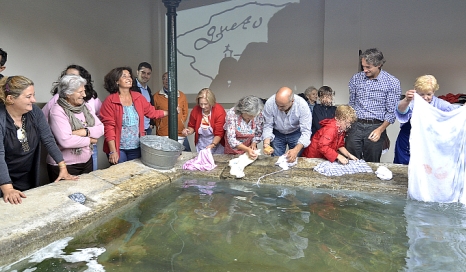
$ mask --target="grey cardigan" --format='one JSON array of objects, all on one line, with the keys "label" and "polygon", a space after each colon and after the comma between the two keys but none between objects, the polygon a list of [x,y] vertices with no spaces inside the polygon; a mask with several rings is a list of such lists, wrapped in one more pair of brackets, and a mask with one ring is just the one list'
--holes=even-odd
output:
[{"label": "grey cardigan", "polygon": [[[63,157],[60,150],[56,144],[55,139],[52,133],[43,113],[39,107],[33,104],[33,110],[25,114],[30,115],[31,116],[38,135],[40,136],[40,140],[44,145],[51,156],[57,163],[63,161]],[[8,167],[5,160],[5,156],[4,139],[6,127],[6,116],[7,112],[4,104],[0,102],[0,185],[11,183],[11,181],[8,170]],[[36,169],[37,174],[40,167],[40,156],[36,156],[36,161],[34,162]],[[39,186],[39,175],[36,175],[35,186]]]}]

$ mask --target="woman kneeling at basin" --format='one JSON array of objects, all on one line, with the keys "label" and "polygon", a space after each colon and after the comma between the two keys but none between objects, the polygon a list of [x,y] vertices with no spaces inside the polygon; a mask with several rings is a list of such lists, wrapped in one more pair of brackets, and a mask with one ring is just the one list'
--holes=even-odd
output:
[{"label": "woman kneeling at basin", "polygon": [[4,201],[13,204],[19,204],[26,196],[22,191],[39,186],[39,166],[40,164],[39,143],[42,142],[53,159],[58,162],[59,170],[59,174],[55,181],[63,179],[76,179],[78,178],[69,174],[64,160],[62,154],[57,146],[45,117],[40,108],[35,105],[35,101],[34,83],[28,78],[21,76],[11,76],[0,79],[0,188]]},{"label": "woman kneeling at basin", "polygon": [[224,127],[226,139],[225,144],[225,154],[240,154],[247,153],[251,159],[255,159],[257,156],[256,152],[257,148],[257,144],[261,142],[264,123],[264,119],[262,112],[264,106],[260,98],[250,95],[242,98],[227,113]]},{"label": "woman kneeling at basin", "polygon": [[198,104],[192,109],[187,128],[183,130],[183,135],[187,136],[195,133],[195,143],[197,152],[207,148],[211,149],[212,154],[224,154],[224,131],[223,127],[225,123],[225,110],[220,104],[216,103],[216,99],[215,96],[211,90],[207,88],[203,88],[198,94],[196,99]]},{"label": "woman kneeling at basin", "polygon": [[351,106],[345,105],[339,105],[336,109],[334,118],[320,121],[321,128],[312,136],[311,143],[303,152],[303,157],[312,158],[324,158],[332,162],[336,160],[343,164],[348,164],[348,159],[352,160],[356,160],[358,159],[345,148],[345,138],[346,132],[357,119],[356,112]]},{"label": "woman kneeling at basin", "polygon": [[[85,88],[86,80],[80,76],[74,75],[65,75],[61,79],[57,87],[59,97],[56,103],[51,107],[49,115],[49,123],[53,134],[62,153],[70,174],[79,175],[91,172],[93,169],[93,158],[92,160],[93,148],[104,132],[103,125],[95,113],[88,108],[84,99],[86,96]],[[49,154],[47,157],[47,167],[49,178],[52,181],[58,177],[60,168]]]}]

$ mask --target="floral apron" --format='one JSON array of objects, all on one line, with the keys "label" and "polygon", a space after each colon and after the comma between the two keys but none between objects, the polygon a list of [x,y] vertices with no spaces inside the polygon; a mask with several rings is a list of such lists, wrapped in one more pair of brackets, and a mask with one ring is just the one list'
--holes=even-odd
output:
[{"label": "floral apron", "polygon": [[[255,134],[255,125],[254,120],[251,120],[251,126],[247,130],[241,129],[241,125],[242,119],[241,117],[238,117],[238,121],[239,125],[237,125],[237,129],[235,130],[236,140],[240,142],[244,145],[249,147],[252,143],[253,138],[254,140]],[[234,148],[231,147],[227,139],[225,142],[225,154],[244,154],[245,152],[241,150]]]}]

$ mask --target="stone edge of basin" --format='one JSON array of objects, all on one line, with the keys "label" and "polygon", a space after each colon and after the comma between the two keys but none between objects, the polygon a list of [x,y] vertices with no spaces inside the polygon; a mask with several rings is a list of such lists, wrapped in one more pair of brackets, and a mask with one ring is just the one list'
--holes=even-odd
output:
[{"label": "stone edge of basin", "polygon": [[[94,223],[109,214],[136,200],[140,197],[167,183],[187,175],[194,178],[235,179],[229,173],[228,161],[234,157],[230,155],[214,155],[217,166],[214,170],[207,172],[182,170],[182,165],[188,160],[195,157],[196,153],[183,152],[173,169],[165,171],[156,170],[143,164],[140,160],[136,160],[116,165],[81,176],[78,181],[61,181],[26,191],[27,198],[19,205],[11,205],[0,200],[0,268],[28,256],[39,249],[57,240],[70,236]],[[407,187],[407,166],[387,163],[369,163],[374,172],[379,165],[384,165],[393,172],[393,179],[389,181],[382,181],[373,173],[346,175],[339,177],[325,177],[311,169],[323,160],[299,158],[298,165],[289,170],[273,174],[281,169],[274,165],[276,158],[263,156],[245,169],[246,176],[240,181],[255,182],[263,175],[271,174],[261,179],[259,183],[282,184],[330,189],[383,192],[401,195],[406,195]],[[71,200],[68,196],[74,193],[82,193],[87,197],[84,205]]]}]

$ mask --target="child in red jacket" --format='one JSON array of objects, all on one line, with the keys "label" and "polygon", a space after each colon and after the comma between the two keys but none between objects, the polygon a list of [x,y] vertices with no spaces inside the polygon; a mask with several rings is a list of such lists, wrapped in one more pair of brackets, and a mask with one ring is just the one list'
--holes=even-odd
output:
[{"label": "child in red jacket", "polygon": [[337,107],[335,114],[335,118],[331,119],[325,119],[320,122],[321,128],[312,136],[311,143],[303,152],[302,156],[309,158],[325,158],[331,162],[338,161],[343,164],[348,164],[348,159],[357,160],[357,157],[349,153],[345,146],[344,137],[345,139],[346,132],[357,119],[356,113],[352,107],[347,105],[341,105]]}]

